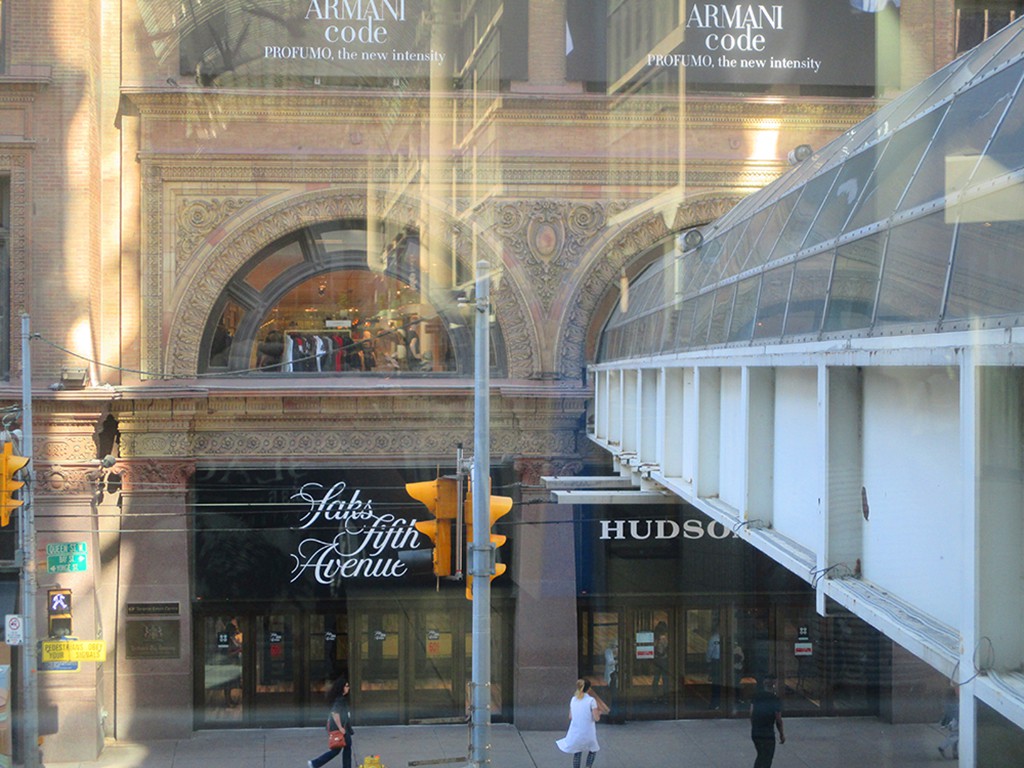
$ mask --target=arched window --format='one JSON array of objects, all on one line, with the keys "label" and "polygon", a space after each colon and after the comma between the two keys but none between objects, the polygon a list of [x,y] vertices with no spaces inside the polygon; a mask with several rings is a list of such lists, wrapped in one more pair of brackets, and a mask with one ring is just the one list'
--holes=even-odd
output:
[{"label": "arched window", "polygon": [[[439,284],[430,284],[421,256],[418,231],[408,227],[396,232],[387,245],[370,253],[364,221],[343,221],[295,231],[262,250],[239,271],[219,298],[204,333],[199,372],[286,376],[343,374],[376,375],[467,374],[472,371],[472,322],[458,287],[469,279],[467,266],[445,258],[446,273]],[[492,348],[502,351],[496,330],[492,329]],[[491,362],[504,359],[502,354],[495,354]]]}]

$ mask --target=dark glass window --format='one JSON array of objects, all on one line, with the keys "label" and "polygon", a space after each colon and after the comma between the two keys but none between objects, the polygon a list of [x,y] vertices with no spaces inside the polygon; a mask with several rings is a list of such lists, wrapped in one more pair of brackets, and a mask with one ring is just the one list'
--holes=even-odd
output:
[{"label": "dark glass window", "polygon": [[977,46],[1024,13],[1024,4],[1013,0],[958,0],[956,4],[955,23],[956,50],[958,55]]},{"label": "dark glass window", "polygon": [[697,303],[696,299],[691,299],[684,302],[679,312],[679,317],[674,349],[681,351],[689,347],[693,328],[695,311]]}]

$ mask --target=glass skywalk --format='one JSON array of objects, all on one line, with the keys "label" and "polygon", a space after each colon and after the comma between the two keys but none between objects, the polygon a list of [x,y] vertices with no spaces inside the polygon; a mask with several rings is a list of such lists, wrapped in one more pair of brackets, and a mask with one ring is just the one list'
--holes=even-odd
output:
[{"label": "glass skywalk", "polygon": [[701,229],[702,243],[691,251],[680,244],[646,269],[630,286],[628,310],[616,312],[603,331],[600,361],[661,355],[711,347],[815,341],[821,339],[929,333],[1020,325],[1024,314],[1024,95],[1024,27],[1019,20],[919,84],[758,192],[741,201],[725,216]]}]

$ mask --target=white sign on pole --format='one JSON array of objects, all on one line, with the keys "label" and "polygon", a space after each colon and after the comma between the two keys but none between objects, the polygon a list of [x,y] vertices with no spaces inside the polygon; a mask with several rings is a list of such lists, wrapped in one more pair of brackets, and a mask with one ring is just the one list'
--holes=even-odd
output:
[{"label": "white sign on pole", "polygon": [[5,642],[9,645],[22,645],[24,642],[24,634],[23,621],[21,615],[15,614],[9,614],[5,616]]}]

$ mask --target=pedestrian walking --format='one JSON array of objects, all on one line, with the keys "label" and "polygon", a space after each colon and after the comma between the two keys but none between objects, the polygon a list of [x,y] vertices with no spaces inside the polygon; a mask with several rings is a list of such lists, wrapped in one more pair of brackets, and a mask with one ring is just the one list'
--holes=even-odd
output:
[{"label": "pedestrian walking", "polygon": [[576,685],[576,692],[570,700],[570,723],[565,737],[555,742],[562,752],[573,755],[573,768],[580,768],[582,752],[587,750],[586,768],[591,768],[600,747],[597,740],[596,725],[601,716],[610,710],[596,694],[592,693],[589,681],[579,679]]},{"label": "pedestrian walking", "polygon": [[782,703],[776,692],[776,679],[771,676],[766,676],[753,699],[750,712],[751,728],[751,737],[757,753],[753,768],[771,768],[776,747],[775,730],[778,729],[778,743],[785,744],[785,738],[782,714]]},{"label": "pedestrian walking", "polygon": [[[329,736],[329,749],[319,756],[307,762],[307,768],[320,768],[340,753],[342,757],[342,768],[351,768],[352,742],[352,736],[354,732],[351,721],[351,712],[349,702],[350,685],[344,677],[339,677],[329,689],[326,698],[330,705],[327,721],[327,729]],[[343,737],[344,743],[340,745],[336,744],[339,732]]]}]

